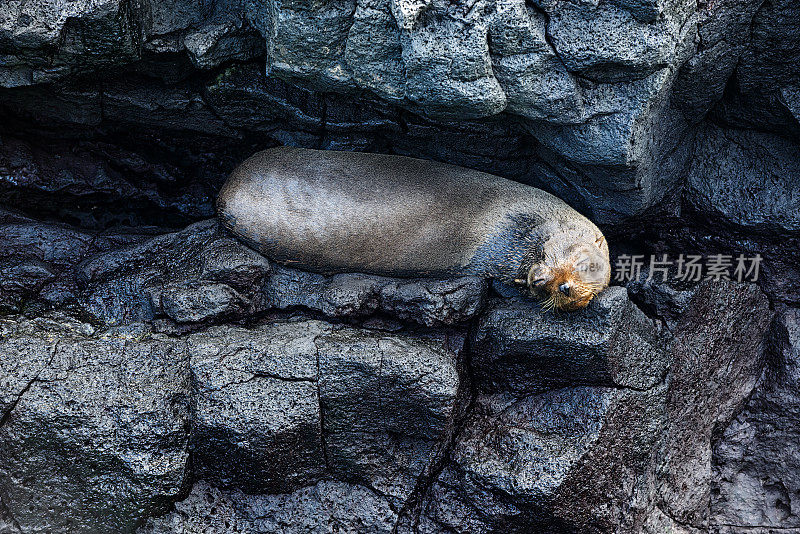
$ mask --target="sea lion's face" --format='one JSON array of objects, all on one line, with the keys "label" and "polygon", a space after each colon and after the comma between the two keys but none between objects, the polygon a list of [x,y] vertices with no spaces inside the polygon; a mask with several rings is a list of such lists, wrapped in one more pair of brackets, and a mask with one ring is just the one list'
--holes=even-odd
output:
[{"label": "sea lion's face", "polygon": [[610,266],[608,248],[604,238],[600,236],[593,242],[578,241],[562,236],[554,236],[545,245],[545,258],[543,262],[532,267],[528,274],[527,285],[532,293],[542,299],[544,308],[572,311],[586,307],[597,294],[608,286],[610,278]]}]

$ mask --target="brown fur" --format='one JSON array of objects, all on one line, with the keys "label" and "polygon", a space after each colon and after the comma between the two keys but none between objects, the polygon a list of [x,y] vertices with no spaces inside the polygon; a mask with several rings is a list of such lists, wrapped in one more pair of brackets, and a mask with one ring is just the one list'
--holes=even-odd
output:
[{"label": "brown fur", "polygon": [[[223,225],[269,258],[298,268],[323,273],[359,272],[400,277],[479,275],[511,283],[538,268],[545,274],[537,278],[538,286],[547,281],[546,290],[531,287],[531,292],[542,296],[548,306],[574,310],[584,306],[608,283],[579,270],[581,256],[608,268],[608,251],[599,228],[559,199],[539,189],[474,170],[400,156],[312,150],[283,147],[263,151],[249,158],[233,172],[218,196],[217,207]],[[570,280],[575,292],[563,296],[550,273],[558,270],[560,279]],[[503,242],[503,238],[516,230],[508,225],[520,225],[526,234]],[[546,255],[547,261],[531,267],[530,262]],[[588,254],[579,255],[580,247],[592,247]]]}]

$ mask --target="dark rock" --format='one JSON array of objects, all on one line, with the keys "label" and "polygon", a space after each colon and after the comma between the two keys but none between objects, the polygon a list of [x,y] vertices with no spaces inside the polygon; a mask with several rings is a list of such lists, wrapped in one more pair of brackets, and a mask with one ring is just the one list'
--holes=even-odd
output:
[{"label": "dark rock", "polygon": [[452,325],[467,322],[483,308],[487,292],[487,282],[478,278],[400,280],[357,274],[345,274],[328,277],[269,264],[268,260],[231,237],[214,221],[204,221],[175,233],[161,235],[140,243],[93,256],[78,267],[76,276],[80,290],[79,300],[86,311],[106,324],[120,324],[134,320],[149,320],[166,316],[178,323],[190,324],[247,316],[269,309],[307,308],[337,319],[362,319],[379,312],[402,320],[431,326]]},{"label": "dark rock", "polygon": [[788,531],[800,529],[800,512],[796,498],[800,485],[797,445],[800,441],[800,387],[800,310],[788,309],[778,314],[775,331],[774,359],[767,368],[763,378],[744,408],[724,431],[714,445],[712,464],[714,482],[712,492],[710,524],[714,531],[723,534],[736,534],[751,531]]},{"label": "dark rock", "polygon": [[712,479],[712,436],[727,425],[740,410],[751,393],[761,373],[767,333],[773,314],[764,295],[756,286],[723,281],[717,283],[705,282],[700,286],[689,308],[676,327],[666,408],[669,425],[664,433],[663,458],[658,468],[659,477],[657,506],[674,521],[702,530],[708,527]]},{"label": "dark rock", "polygon": [[203,482],[197,482],[186,500],[176,503],[174,511],[163,517],[152,519],[136,532],[140,534],[228,534],[232,532],[294,533],[321,534],[332,532],[347,534],[391,534],[396,520],[396,514],[385,499],[364,487],[331,481],[325,481],[290,493],[275,495],[246,495],[238,491],[221,491]]},{"label": "dark rock", "polygon": [[[222,231],[211,218],[217,188],[233,167],[253,152],[279,144],[399,154],[458,164],[508,177],[551,191],[602,225],[613,246],[641,253],[763,255],[761,285],[776,307],[800,305],[797,143],[800,139],[799,8],[795,0],[610,0],[606,2],[491,0],[463,3],[434,0],[200,0],[3,2],[0,21],[0,313],[25,313],[0,323],[0,532],[131,532],[147,521],[142,532],[337,532],[694,534],[798,531],[796,313],[785,310],[764,338],[771,311],[757,288],[725,283],[692,287],[641,279],[607,291],[582,313],[546,315],[518,296],[488,302],[484,280],[397,280],[354,274],[326,277],[276,266]],[[61,315],[40,317],[50,307],[95,321],[95,328]],[[190,445],[197,473],[187,473]]]},{"label": "dark rock", "polygon": [[717,108],[716,113],[724,122],[733,126],[771,132],[783,136],[791,135],[796,142],[800,137],[800,126],[794,114],[791,95],[800,83],[800,74],[794,66],[800,57],[800,7],[793,0],[767,0],[757,3],[759,7],[749,27],[749,39],[737,67],[732,90]]},{"label": "dark rock", "polygon": [[698,31],[699,41],[697,51],[682,65],[674,87],[673,99],[678,102],[686,117],[693,122],[701,121],[712,107],[723,95],[724,89],[749,43],[749,34],[753,18],[762,3],[738,0],[698,1]]},{"label": "dark rock", "polygon": [[290,125],[292,130],[313,133],[322,128],[322,118],[323,98],[310,91],[298,88],[294,89],[275,77],[263,77],[259,65],[252,63],[227,67],[205,88],[205,99],[218,115],[233,127],[249,130],[265,130],[271,132],[281,127],[285,128]]},{"label": "dark rock", "polygon": [[479,2],[469,7],[448,5],[434,2],[393,2],[393,13],[399,27],[406,75],[406,98],[419,106],[430,116],[453,119],[460,118],[476,118],[494,115],[504,110],[507,104],[506,95],[493,73],[488,40],[488,28],[481,22],[487,2]]},{"label": "dark rock", "polygon": [[75,300],[74,284],[71,278],[71,269],[90,254],[118,246],[120,236],[104,235],[83,231],[61,224],[44,224],[17,218],[17,222],[0,223],[0,235],[4,236],[0,243],[0,307],[8,311],[19,311],[27,302],[39,299],[54,305],[61,305]]},{"label": "dark rock", "polygon": [[369,90],[381,98],[393,102],[402,102],[405,97],[406,76],[400,39],[400,33],[391,10],[392,1],[388,0],[358,0],[356,4],[352,24],[348,33],[345,51],[345,60],[352,72],[353,81],[361,88]]},{"label": "dark rock", "polygon": [[3,320],[1,382],[12,387],[3,398],[4,409],[0,427],[0,494],[9,516],[25,533],[104,533],[130,532],[147,517],[165,512],[188,483],[189,393],[189,369],[184,344],[136,329],[110,330],[98,336],[90,326],[72,321],[39,319],[32,321]]},{"label": "dark rock", "polygon": [[186,29],[199,26],[212,15],[214,2],[210,0],[144,0],[139,3],[140,22],[145,40],[149,46],[157,46],[152,42],[160,37],[166,37]]},{"label": "dark rock", "polygon": [[400,505],[408,498],[418,479],[433,460],[439,443],[447,437],[453,424],[460,381],[458,369],[458,341],[452,341],[455,352],[446,339],[436,338],[429,339],[398,335],[385,335],[348,329],[338,329],[316,339],[319,352],[319,391],[323,415],[323,428],[329,466],[336,477],[371,487]]},{"label": "dark rock", "polygon": [[647,77],[626,83],[602,83],[589,85],[583,92],[585,119],[574,124],[542,123],[529,124],[529,130],[541,144],[537,149],[538,161],[530,161],[534,171],[529,174],[537,179],[522,180],[552,191],[601,224],[618,224],[661,204],[678,190],[685,175],[685,168],[691,156],[691,131],[683,116],[669,97],[675,73],[670,69],[661,69]]},{"label": "dark rock", "polygon": [[459,384],[457,340],[415,338],[407,335],[335,327],[316,320],[262,325],[252,330],[230,327],[215,327],[189,337],[188,344],[195,387],[193,444],[199,476],[220,487],[241,489],[249,493],[294,491],[329,476],[371,487],[400,506],[414,488],[418,477],[426,470],[452,427]]},{"label": "dark rock", "polygon": [[509,391],[522,394],[578,384],[643,389],[651,387],[662,379],[668,363],[656,326],[629,300],[625,288],[611,287],[595,298],[584,311],[562,315],[543,311],[531,300],[494,301],[480,318],[475,331],[472,345],[474,354],[472,363],[479,388],[483,391]]},{"label": "dark rock", "polygon": [[[39,217],[46,215],[58,215],[61,219],[87,227],[103,229],[119,224],[146,226],[142,219],[148,213],[160,213],[158,224],[183,226],[189,220],[213,215],[212,201],[197,183],[181,183],[185,177],[182,171],[164,161],[155,162],[140,154],[106,143],[90,143],[59,140],[39,139],[35,144],[0,133],[0,193],[8,204],[24,210],[30,210],[35,206]],[[61,115],[49,115],[48,121],[83,113],[79,111],[61,108]]]},{"label": "dark rock", "polygon": [[346,91],[354,88],[351,74],[344,58],[346,42],[356,5],[355,0],[341,2],[325,0],[317,4],[304,0],[289,0],[271,8],[255,6],[256,2],[247,2],[249,20],[253,26],[259,30],[268,42],[267,54],[269,71],[282,79],[322,91]]},{"label": "dark rock", "polygon": [[236,487],[251,493],[285,493],[313,483],[324,475],[325,463],[317,380],[318,371],[316,338],[331,329],[326,323],[309,322],[267,325],[252,330],[230,327],[215,327],[189,337],[188,346],[194,386],[196,390],[193,409],[194,417],[193,442],[197,474],[220,487]]},{"label": "dark rock", "polygon": [[582,92],[575,78],[565,67],[547,39],[547,17],[517,0],[495,0],[495,12],[489,19],[490,52],[492,59],[492,69],[506,94],[508,111],[527,118],[557,122],[579,122],[584,114]]},{"label": "dark rock", "polygon": [[633,302],[649,316],[663,320],[672,329],[685,311],[695,293],[695,284],[681,281],[676,275],[676,270],[672,269],[665,275],[661,272],[652,271],[648,268],[644,268],[638,278],[630,280],[626,285],[629,296]]},{"label": "dark rock", "polygon": [[[796,145],[779,136],[749,131],[740,131],[707,126],[697,138],[697,144],[685,194],[688,201],[694,208],[708,217],[726,224],[769,235],[780,234],[800,234],[800,183],[796,178],[800,170],[800,159]],[[719,161],[726,161],[725,165],[719,165]]]},{"label": "dark rock", "polygon": [[184,39],[184,45],[193,63],[197,68],[206,69],[214,68],[232,60],[249,60],[264,54],[264,43],[259,34],[251,29],[244,26],[242,20],[235,20],[204,27],[187,35]]},{"label": "dark rock", "polygon": [[203,100],[200,94],[187,86],[157,85],[151,80],[128,77],[123,81],[108,84],[104,89],[104,117],[117,125],[133,124],[165,130],[182,131],[237,138],[239,134],[218,118]]},{"label": "dark rock", "polygon": [[365,317],[380,312],[405,320],[429,326],[452,325],[469,321],[483,308],[487,292],[486,280],[474,277],[457,278],[446,280],[425,279],[405,280],[358,274],[344,274],[327,276],[295,270],[273,264],[273,271],[264,289],[266,306],[283,309],[299,306],[318,311],[332,318]]},{"label": "dark rock", "polygon": [[[98,126],[102,123],[101,93],[98,83],[76,82],[67,79],[50,84],[4,90],[0,88],[0,105],[11,111],[53,126],[71,124],[79,127]],[[3,149],[3,159],[8,157],[7,148],[0,145]],[[3,145],[7,143],[15,144],[13,140],[3,140]],[[68,131],[67,137],[71,137],[74,132]]]},{"label": "dark rock", "polygon": [[179,323],[197,323],[218,318],[248,315],[256,309],[258,291],[269,269],[269,264],[264,258],[228,236],[214,219],[190,226],[183,231],[159,236],[140,244],[98,255],[84,262],[77,268],[77,277],[82,294],[81,301],[87,312],[106,324],[119,324],[139,320],[147,321],[159,316],[167,316]]},{"label": "dark rock", "polygon": [[713,432],[731,419],[750,393],[760,373],[760,357],[771,315],[765,298],[755,285],[704,282],[676,327],[667,378],[640,390],[624,387],[575,386],[526,396],[507,391],[479,396],[456,441],[450,460],[426,495],[422,511],[424,532],[613,532],[617,533],[708,532],[708,513],[712,492],[711,452]]},{"label": "dark rock", "polygon": [[437,524],[443,524],[459,532],[628,532],[640,513],[634,497],[646,480],[650,453],[663,421],[664,386],[658,386],[646,392],[627,391],[593,387],[579,387],[557,390],[517,400],[507,395],[480,396],[474,415],[468,419],[452,453],[453,463],[446,467],[429,494],[423,513]]},{"label": "dark rock", "polygon": [[0,69],[0,86],[7,87],[24,86],[49,82],[69,74],[90,71],[138,59],[138,45],[132,14],[127,3],[120,0],[105,0],[94,2],[82,0],[65,4],[49,0],[42,2],[25,3],[19,2],[4,4],[0,17],[0,52],[5,57]]}]

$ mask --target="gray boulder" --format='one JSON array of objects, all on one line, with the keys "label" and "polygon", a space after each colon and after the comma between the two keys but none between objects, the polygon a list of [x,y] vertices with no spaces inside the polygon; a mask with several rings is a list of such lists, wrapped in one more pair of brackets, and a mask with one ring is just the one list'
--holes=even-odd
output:
[{"label": "gray boulder", "polygon": [[226,534],[233,533],[293,534],[302,532],[308,534],[327,534],[331,532],[346,534],[391,534],[396,518],[396,514],[385,499],[366,488],[340,482],[324,481],[289,493],[274,495],[247,495],[237,491],[222,491],[202,482],[196,483],[188,497],[175,505],[175,510],[162,517],[149,520],[147,524],[137,530],[137,534]]},{"label": "gray boulder", "polygon": [[662,385],[645,392],[593,387],[576,387],[556,390],[517,400],[505,394],[479,397],[474,414],[468,419],[452,453],[452,464],[448,465],[432,487],[422,510],[425,518],[458,532],[480,533],[499,532],[636,532],[632,528],[641,512],[633,496],[646,484],[649,456],[662,424],[665,389]]},{"label": "gray boulder", "polygon": [[704,531],[708,528],[714,476],[712,469],[712,442],[717,432],[726,427],[744,405],[762,372],[766,347],[766,337],[773,315],[766,297],[756,286],[723,281],[718,283],[704,282],[698,289],[687,312],[683,315],[675,330],[666,409],[668,425],[665,429],[657,470],[658,480],[656,506],[676,523]]},{"label": "gray boulder", "polygon": [[330,477],[365,485],[390,499],[398,507],[407,499],[453,429],[460,379],[458,369],[459,340],[440,337],[422,338],[335,326],[319,321],[299,321],[263,325],[251,330],[229,326],[212,328],[188,337],[188,347],[195,389],[193,445],[198,475],[216,486],[241,489],[249,493],[289,492]]},{"label": "gray boulder", "polygon": [[673,97],[678,103],[685,117],[692,122],[700,122],[722,97],[726,85],[729,81],[742,55],[748,47],[751,28],[754,16],[763,3],[737,0],[725,0],[712,4],[706,4],[705,8],[697,11],[698,25],[697,29],[699,40],[696,51],[681,67],[673,89]]},{"label": "gray boulder", "polygon": [[629,299],[624,288],[610,287],[595,298],[585,310],[563,315],[543,311],[531,300],[494,301],[480,318],[474,332],[472,344],[473,356],[472,364],[479,390],[487,392],[509,391],[520,395],[577,384],[642,389],[650,388],[663,378],[669,363],[656,327]]},{"label": "gray boulder", "polygon": [[679,190],[685,174],[685,167],[690,158],[692,133],[684,117],[670,97],[675,75],[673,68],[663,68],[646,77],[626,83],[588,83],[583,92],[584,119],[578,122],[563,124],[552,122],[532,122],[526,126],[540,144],[536,151],[539,159],[521,181],[552,191],[601,224],[618,224],[659,205]]},{"label": "gray boulder", "polygon": [[392,0],[358,0],[353,15],[353,21],[347,36],[345,51],[345,60],[352,73],[354,82],[361,88],[369,90],[381,98],[391,102],[403,102],[405,98],[406,75],[399,29],[391,10]]},{"label": "gray boulder", "polygon": [[138,44],[132,13],[121,0],[103,0],[96,2],[81,1],[65,3],[54,0],[47,0],[40,2],[5,2],[0,13],[0,41],[3,45],[2,52],[7,59],[0,68],[0,87],[15,87],[49,82],[71,73],[96,69],[134,60],[139,56]]},{"label": "gray boulder", "polygon": [[268,70],[284,80],[291,81],[322,91],[347,91],[355,87],[348,67],[344,61],[346,42],[356,6],[355,0],[349,0],[344,2],[326,1],[316,4],[307,0],[276,0],[272,5],[266,5],[253,1],[245,2],[249,20],[262,34],[267,42],[267,52]]},{"label": "gray boulder", "polygon": [[165,316],[179,323],[196,323],[220,318],[247,315],[256,309],[258,290],[270,267],[264,258],[228,236],[214,219],[194,224],[179,232],[161,235],[139,244],[96,255],[78,266],[76,276],[82,293],[81,300],[84,308],[97,319],[108,325],[124,323],[137,320],[149,321],[159,316]]},{"label": "gray boulder", "polygon": [[546,15],[529,6],[523,0],[494,0],[494,11],[489,18],[489,37],[491,41],[490,50],[493,70],[507,97],[507,111],[531,119],[559,123],[580,122],[584,116],[582,90],[574,76],[570,73],[548,41],[548,20]]},{"label": "gray boulder", "polygon": [[238,18],[209,25],[188,33],[184,38],[183,44],[194,66],[200,69],[211,69],[234,60],[249,60],[264,54],[265,44],[258,33],[245,25],[244,21]]},{"label": "gray boulder", "polygon": [[273,265],[272,273],[264,287],[265,306],[269,308],[288,309],[299,306],[320,312],[331,318],[352,318],[367,317],[376,313],[384,313],[400,319],[430,326],[452,325],[469,321],[483,308],[487,293],[487,281],[476,277],[466,277],[441,280],[431,279],[395,279],[354,273],[326,276]]},{"label": "gray boulder", "polygon": [[[669,345],[669,373],[639,389],[622,384],[611,387],[571,386],[523,395],[512,388],[479,396],[455,442],[449,461],[426,493],[421,510],[422,532],[513,532],[694,533],[708,532],[713,483],[711,455],[715,429],[726,426],[745,402],[759,376],[771,314],[765,297],[755,286],[703,282],[675,329],[674,338]],[[622,328],[636,331],[635,320],[624,319]],[[581,328],[564,334],[562,340],[580,336]],[[577,383],[586,381],[579,373],[572,373]]]},{"label": "gray boulder", "polygon": [[736,127],[770,132],[797,140],[800,136],[800,128],[796,115],[796,101],[792,96],[800,85],[800,74],[795,67],[799,57],[800,34],[797,21],[800,14],[800,7],[792,0],[777,0],[761,3],[748,28],[749,36],[735,72],[735,81],[727,98],[721,101],[716,113],[726,124]]},{"label": "gray boulder", "polygon": [[558,52],[568,70],[601,82],[628,81],[649,75],[664,68],[677,66],[685,60],[692,48],[695,29],[694,13],[695,5],[685,0],[671,0],[663,3],[664,10],[659,17],[646,21],[636,17],[636,12],[619,6],[620,2],[594,4],[590,3],[554,2],[545,0],[537,2],[549,16],[549,29],[554,47]]},{"label": "gray boulder", "polygon": [[[697,143],[688,180],[685,196],[695,210],[721,223],[765,234],[800,234],[800,183],[796,178],[800,170],[800,156],[794,143],[776,135],[707,126],[697,138]],[[726,165],[719,165],[719,161],[725,161]]]},{"label": "gray boulder", "polygon": [[800,396],[798,386],[800,378],[800,309],[787,309],[778,314],[775,331],[775,360],[770,362],[757,388],[743,409],[723,432],[714,445],[712,462],[713,478],[710,524],[714,531],[723,534],[738,534],[750,531],[788,531],[800,529],[800,512],[795,496],[800,487],[797,445],[800,441]]},{"label": "gray boulder", "polygon": [[400,39],[406,71],[406,95],[409,100],[423,109],[429,115],[442,118],[471,118],[491,116],[503,111],[507,104],[506,96],[500,84],[493,74],[488,37],[488,30],[484,15],[488,2],[480,0],[468,7],[433,1],[419,2],[398,1],[392,2],[393,13],[401,30]]},{"label": "gray boulder", "polygon": [[371,487],[390,498],[398,508],[408,499],[420,478],[434,461],[442,445],[453,431],[460,383],[457,340],[451,346],[444,337],[420,338],[396,335],[383,336],[340,328],[318,339],[320,374],[319,389],[328,462],[335,477]]},{"label": "gray boulder", "polygon": [[110,330],[98,336],[89,325],[59,318],[29,320],[3,320],[0,341],[0,382],[10,387],[2,397],[3,413],[0,423],[0,495],[10,521],[24,533],[105,533],[132,532],[146,517],[166,512],[172,501],[182,493],[188,484],[189,398],[190,392],[188,360],[183,343],[148,333],[147,327]]},{"label": "gray boulder", "polygon": [[315,339],[330,328],[324,323],[309,322],[264,325],[253,330],[233,327],[214,327],[189,337],[187,342],[195,392],[193,403],[193,450],[197,475],[220,487],[235,487],[251,493],[285,493],[313,483],[323,476],[326,464],[318,388],[318,357]]}]

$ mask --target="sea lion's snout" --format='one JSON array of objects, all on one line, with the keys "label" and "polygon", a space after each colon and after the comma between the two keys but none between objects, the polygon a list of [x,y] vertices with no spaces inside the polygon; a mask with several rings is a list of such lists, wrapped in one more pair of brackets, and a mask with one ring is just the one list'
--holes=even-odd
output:
[{"label": "sea lion's snout", "polygon": [[568,297],[570,296],[570,284],[568,283],[562,283],[559,287],[559,291],[563,294]]}]

